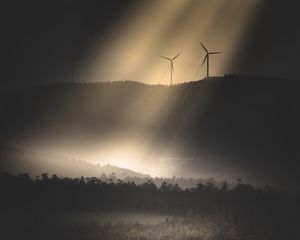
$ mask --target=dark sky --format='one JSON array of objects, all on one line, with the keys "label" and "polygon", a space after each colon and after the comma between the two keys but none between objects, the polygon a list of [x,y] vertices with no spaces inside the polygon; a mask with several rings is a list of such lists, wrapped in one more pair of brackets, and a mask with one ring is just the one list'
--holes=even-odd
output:
[{"label": "dark sky", "polygon": [[67,71],[69,71],[69,66],[72,58],[80,58],[89,47],[93,40],[97,36],[105,36],[112,28],[116,22],[120,21],[124,15],[128,14],[135,1],[118,1],[114,0],[108,1],[83,1],[79,0],[29,1],[13,0],[15,1],[9,1],[1,7],[1,27],[2,31],[0,43],[1,43],[1,64],[3,68],[1,72],[1,78],[3,82],[15,82],[19,83],[28,82],[36,82],[51,81]]},{"label": "dark sky", "polygon": [[[87,1],[78,0],[42,1],[27,1],[15,0],[2,3],[1,10],[1,37],[0,41],[1,49],[1,82],[6,83],[50,82],[69,73],[71,59],[83,56],[88,49],[93,45],[93,41],[97,38],[97,43],[101,48],[101,43],[114,27],[128,17],[138,1],[132,0],[114,1],[116,0],[104,1],[95,0]],[[298,10],[298,1],[265,0],[262,8],[258,10],[253,23],[244,38],[235,61],[232,62],[230,70],[234,73],[241,73],[260,75],[286,77],[299,77],[298,69],[300,53],[299,45],[300,31],[297,25],[300,21]]]},{"label": "dark sky", "polygon": [[299,1],[293,0],[286,1],[276,0],[266,0],[263,7],[259,10],[252,26],[246,35],[239,53],[233,65],[237,72],[269,76],[290,77],[299,77],[300,73],[298,67],[300,63],[300,33],[299,24],[300,20],[299,7]]}]

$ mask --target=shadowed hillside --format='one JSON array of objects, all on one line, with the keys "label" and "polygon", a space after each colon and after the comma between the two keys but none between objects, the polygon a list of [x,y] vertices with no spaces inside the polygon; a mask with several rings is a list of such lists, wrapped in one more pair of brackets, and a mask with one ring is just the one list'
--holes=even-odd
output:
[{"label": "shadowed hillside", "polygon": [[[300,130],[298,123],[300,119],[299,108],[298,82],[293,80],[273,79],[245,76],[227,76],[181,84],[170,87],[157,85],[147,85],[135,82],[73,84],[71,83],[15,89],[1,89],[1,140],[10,143],[21,137],[30,135],[37,139],[84,139],[105,139],[120,133],[125,135],[131,133],[146,134],[150,143],[154,146],[157,152],[163,151],[166,146],[170,148],[179,146],[182,154],[202,156],[210,161],[214,161],[216,166],[223,169],[228,168],[232,171],[242,171],[241,166],[252,174],[253,178],[261,176],[267,178],[274,183],[284,186],[291,185],[299,189],[299,183],[295,182],[296,176],[299,171],[296,161],[299,157],[299,152],[296,145]],[[281,174],[282,170],[290,173],[284,180]],[[196,157],[191,166],[199,167]]]}]

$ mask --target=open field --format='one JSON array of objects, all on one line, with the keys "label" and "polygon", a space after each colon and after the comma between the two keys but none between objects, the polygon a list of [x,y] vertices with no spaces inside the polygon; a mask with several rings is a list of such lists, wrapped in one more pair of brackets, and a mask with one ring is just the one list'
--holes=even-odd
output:
[{"label": "open field", "polygon": [[91,211],[59,212],[31,212],[27,211],[29,212],[24,212],[11,214],[6,217],[5,221],[11,223],[12,225],[17,222],[22,223],[22,225],[27,225],[34,224],[43,225],[47,224],[52,225],[82,225],[82,226],[91,224],[100,225],[104,225],[109,224],[114,225],[121,224],[158,224],[164,222],[172,217],[170,215],[166,215],[154,213],[140,212],[128,212],[124,211],[120,212],[95,212]]},{"label": "open field", "polygon": [[241,239],[241,233],[237,227],[223,220],[215,218],[206,218],[172,217],[164,215],[148,213],[120,212],[114,212],[110,213],[85,213],[57,214],[42,215],[40,214],[31,214],[29,219],[19,219],[13,225],[12,221],[9,228],[4,228],[1,234],[10,239],[95,239],[110,239],[114,240],[131,239],[141,239],[145,240],[149,239],[172,239],[176,240],[193,239],[216,239],[228,239],[232,240],[237,239]]}]

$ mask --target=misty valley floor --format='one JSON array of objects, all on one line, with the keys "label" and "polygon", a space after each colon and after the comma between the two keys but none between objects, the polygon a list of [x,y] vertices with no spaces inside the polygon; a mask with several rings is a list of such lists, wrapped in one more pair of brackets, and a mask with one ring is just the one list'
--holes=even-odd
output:
[{"label": "misty valley floor", "polygon": [[[84,212],[62,213],[34,213],[30,212],[24,213],[12,214],[5,219],[6,225],[8,222],[10,227],[2,230],[2,235],[9,239],[99,239],[150,239],[209,239],[241,239],[241,232],[239,228],[221,218],[215,218],[183,217],[141,212]],[[4,221],[0,224],[4,227]]]}]

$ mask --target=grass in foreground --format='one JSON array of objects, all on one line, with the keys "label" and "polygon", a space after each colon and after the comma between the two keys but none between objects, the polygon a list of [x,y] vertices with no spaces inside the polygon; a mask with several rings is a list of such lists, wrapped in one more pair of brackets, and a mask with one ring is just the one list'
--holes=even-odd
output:
[{"label": "grass in foreground", "polygon": [[16,231],[7,232],[9,239],[62,239],[70,239],[74,240],[78,239],[85,240],[143,240],[190,240],[194,239],[217,240],[235,240],[242,239],[240,230],[232,224],[219,219],[207,218],[172,218],[160,223],[152,224],[146,223],[123,223],[98,225],[92,222],[90,224],[82,225],[75,224],[61,225],[47,225],[40,224],[24,228],[21,228]]}]

